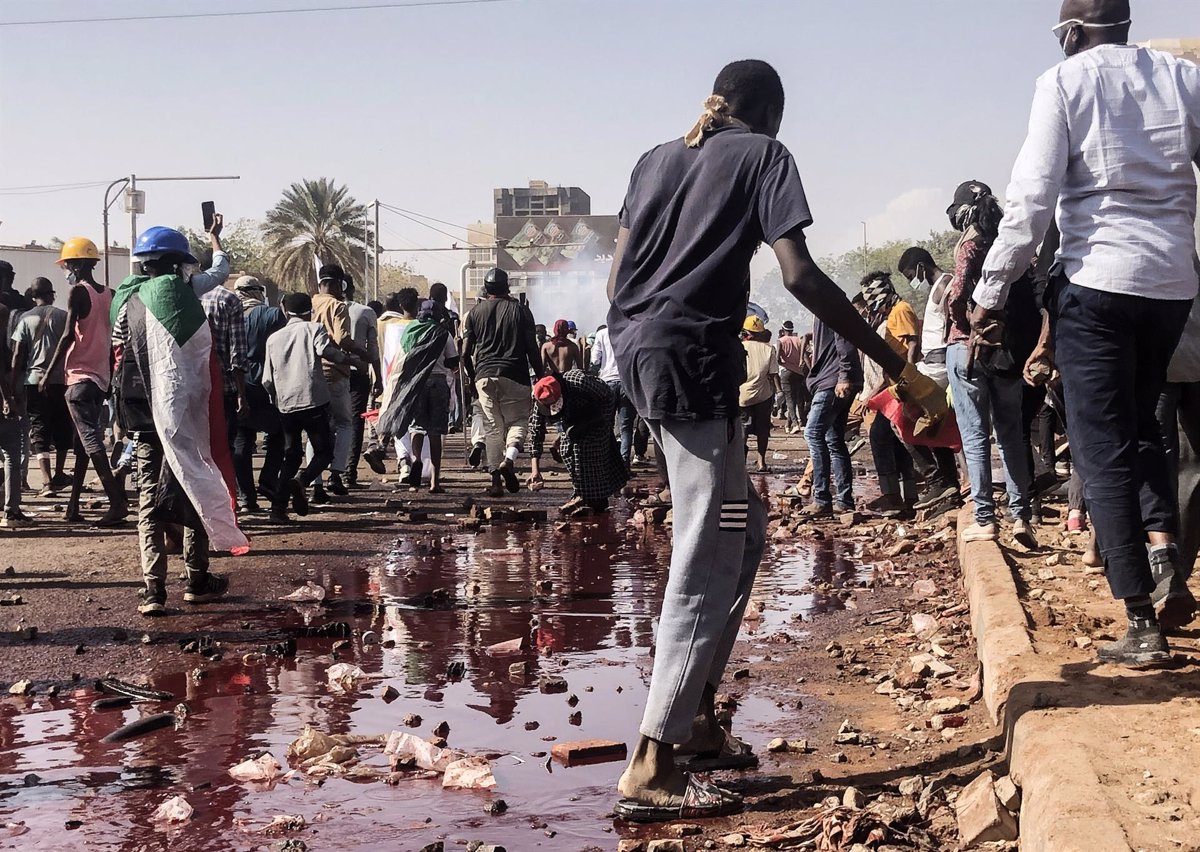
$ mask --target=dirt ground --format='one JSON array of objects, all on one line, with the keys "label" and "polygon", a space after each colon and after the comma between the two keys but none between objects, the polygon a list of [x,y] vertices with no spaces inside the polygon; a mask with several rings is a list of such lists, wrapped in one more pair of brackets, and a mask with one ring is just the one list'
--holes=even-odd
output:
[{"label": "dirt ground", "polygon": [[[300,722],[279,723],[280,702],[288,698],[289,669],[318,665],[313,679],[293,688],[306,721],[348,733],[359,732],[359,718],[326,693],[323,667],[342,658],[372,670],[379,651],[367,647],[362,626],[382,624],[380,588],[393,576],[411,576],[457,537],[504,537],[515,554],[531,547],[583,565],[611,546],[597,577],[619,553],[641,553],[648,586],[627,596],[644,637],[627,643],[621,630],[598,644],[602,665],[633,675],[624,694],[644,690],[649,662],[646,650],[666,564],[666,528],[633,516],[639,497],[652,489],[649,470],[633,483],[631,497],[596,525],[558,523],[553,508],[567,498],[566,479],[560,472],[549,479],[549,488],[495,503],[548,511],[545,523],[465,526],[467,499],[482,492],[483,478],[450,463],[446,495],[399,493],[364,470],[370,485],[283,530],[247,523],[254,551],[246,557],[214,559],[213,570],[231,575],[232,593],[226,602],[204,607],[185,607],[181,580],[169,591],[170,618],[143,620],[134,612],[139,587],[134,525],[111,532],[64,526],[50,501],[30,500],[39,522],[35,528],[0,534],[0,822],[9,821],[12,848],[58,848],[86,837],[89,848],[152,848],[170,838],[172,849],[268,848],[281,842],[232,828],[263,814],[251,798],[211,816],[202,809],[207,784],[180,785],[186,770],[124,784],[124,776],[146,762],[125,755],[113,770],[123,783],[77,787],[79,767],[112,763],[113,755],[97,757],[77,741],[114,727],[85,713],[96,677],[114,675],[188,694],[209,707],[215,693],[273,694],[275,726],[270,734],[251,728],[225,743],[210,777],[222,774],[231,757],[299,734]],[[723,706],[762,758],[759,770],[718,776],[748,798],[741,816],[647,828],[612,822],[613,784],[620,764],[604,768],[590,786],[549,792],[539,807],[543,818],[522,811],[503,778],[497,791],[525,824],[526,845],[552,849],[634,848],[653,839],[684,837],[685,848],[811,848],[813,838],[827,837],[834,848],[955,849],[956,833],[950,804],[959,785],[998,760],[999,734],[978,702],[978,679],[949,516],[902,524],[856,516],[817,525],[798,523],[780,493],[797,477],[805,461],[802,440],[776,436],[772,473],[751,478],[772,503],[771,581],[758,594],[731,664]],[[385,792],[370,793],[383,809],[352,811],[355,796],[338,798],[327,825],[314,818],[286,835],[308,847],[424,849],[465,844],[474,837],[500,843],[517,817],[475,816],[438,828],[440,817],[390,816]],[[261,657],[264,647],[296,635],[297,607],[278,599],[311,580],[328,589],[331,599],[313,623],[346,619],[352,626],[351,639],[302,640],[297,663],[279,666]],[[451,697],[454,683],[420,670],[415,653],[400,685],[440,713],[469,712]],[[146,812],[172,792],[188,789],[198,810],[187,832],[149,826]],[[420,610],[429,634],[402,640],[437,657],[439,622],[471,617],[472,608],[428,613],[430,595],[402,602],[401,611]],[[531,665],[571,666],[571,638],[539,651]],[[624,712],[605,720],[632,743],[641,696],[630,698]],[[82,719],[68,732],[38,729],[27,720],[69,711]],[[475,683],[481,693],[491,693],[492,716],[508,725],[512,710],[497,711],[503,677]],[[478,563],[450,553],[442,560],[473,577],[476,593],[488,577]],[[204,659],[180,647],[195,638],[211,637],[219,655]],[[336,783],[305,787],[304,801],[316,806]],[[150,752],[153,766],[179,761],[178,754]],[[64,759],[59,752],[75,743],[82,756]],[[142,841],[130,847],[122,838],[136,828]],[[97,803],[140,802],[138,810]],[[87,814],[80,819],[59,817],[73,808]],[[569,728],[542,740],[568,739]]]}]

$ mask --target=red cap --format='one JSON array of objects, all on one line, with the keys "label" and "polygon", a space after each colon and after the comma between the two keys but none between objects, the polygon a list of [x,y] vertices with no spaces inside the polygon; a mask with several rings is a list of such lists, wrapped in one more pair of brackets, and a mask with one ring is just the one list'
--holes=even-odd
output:
[{"label": "red cap", "polygon": [[534,385],[533,396],[538,403],[550,409],[552,414],[556,414],[561,410],[562,396],[562,389],[558,379],[552,376],[548,376],[541,379]]}]

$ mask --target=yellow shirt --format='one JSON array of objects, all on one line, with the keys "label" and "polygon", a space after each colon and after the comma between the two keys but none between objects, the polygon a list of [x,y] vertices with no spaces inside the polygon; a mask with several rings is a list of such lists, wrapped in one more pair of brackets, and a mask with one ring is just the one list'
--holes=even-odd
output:
[{"label": "yellow shirt", "polygon": [[908,302],[901,300],[894,305],[886,321],[886,332],[885,339],[896,353],[907,360],[908,354],[908,347],[900,338],[907,337],[920,338],[920,324],[913,308]]}]

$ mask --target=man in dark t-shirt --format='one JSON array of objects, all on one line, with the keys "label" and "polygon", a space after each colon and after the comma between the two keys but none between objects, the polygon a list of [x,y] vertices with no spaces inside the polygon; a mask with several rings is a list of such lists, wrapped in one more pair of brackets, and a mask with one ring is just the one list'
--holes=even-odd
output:
[{"label": "man in dark t-shirt", "polygon": [[492,484],[488,494],[494,496],[517,492],[520,487],[514,464],[523,447],[532,404],[530,370],[540,378],[544,373],[540,351],[535,339],[535,325],[530,310],[509,294],[508,275],[501,269],[492,269],[485,276],[486,297],[469,312],[464,322],[462,358],[467,379],[476,389],[483,418],[487,458],[492,468]]},{"label": "man in dark t-shirt", "polygon": [[812,220],[794,159],[777,137],[783,115],[784,91],[776,71],[763,61],[748,60],[730,64],[718,75],[704,112],[692,131],[645,154],[635,167],[626,196],[609,287],[612,302],[608,322],[622,386],[652,430],[666,459],[674,504],[673,551],[656,644],[653,673],[637,745],[617,788],[623,797],[614,810],[624,819],[650,821],[711,816],[741,809],[739,797],[684,774],[675,759],[687,755],[691,769],[750,767],[756,762],[746,745],[724,732],[715,719],[714,696],[735,641],[765,543],[766,510],[747,479],[737,393],[746,373],[738,332],[747,314],[750,259],[761,242],[770,244],[779,259],[786,288],[807,307],[902,382],[897,387],[935,422],[945,411],[944,392],[913,370],[864,324],[841,290],[814,265],[802,231]]}]

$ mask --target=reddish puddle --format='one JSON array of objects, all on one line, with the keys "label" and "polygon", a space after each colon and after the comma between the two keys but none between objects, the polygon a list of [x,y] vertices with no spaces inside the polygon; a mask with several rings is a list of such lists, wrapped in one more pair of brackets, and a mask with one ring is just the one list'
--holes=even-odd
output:
[{"label": "reddish puddle", "polygon": [[[197,683],[186,674],[203,660],[180,654],[182,669],[150,673],[152,686],[172,692],[191,709],[185,726],[116,745],[99,742],[108,732],[143,715],[172,709],[158,704],[99,712],[89,706],[98,696],[89,686],[61,698],[0,705],[0,822],[24,822],[28,833],[8,839],[0,828],[0,848],[57,849],[67,848],[224,850],[265,848],[278,839],[254,832],[277,814],[300,814],[309,827],[293,834],[313,849],[419,849],[429,842],[481,840],[515,849],[607,849],[616,846],[610,811],[622,762],[567,768],[545,760],[551,741],[598,738],[633,742],[642,711],[651,660],[649,650],[666,571],[670,531],[653,528],[631,543],[623,535],[628,514],[623,508],[609,517],[560,532],[551,527],[493,527],[475,535],[456,534],[432,554],[427,542],[398,541],[388,555],[308,570],[330,593],[323,608],[309,613],[314,623],[345,620],[354,626],[354,647],[342,658],[382,678],[349,695],[336,694],[326,683],[331,639],[300,639],[297,658],[245,666],[239,656],[211,665]],[[505,753],[492,763],[498,786],[490,792],[443,791],[435,781],[407,780],[396,786],[331,778],[318,785],[298,777],[268,789],[232,782],[226,769],[263,749],[285,764],[287,746],[306,723],[330,733],[373,734],[403,728],[400,719],[410,712],[424,717],[416,733],[424,737],[443,719],[451,725],[450,746],[469,751]],[[782,547],[762,565],[758,592],[767,601],[760,623],[746,627],[748,638],[786,630],[800,636],[804,618],[841,606],[840,599],[799,593],[812,578],[839,585],[854,580],[858,565],[850,543],[825,541]],[[782,713],[770,699],[749,695],[738,711],[737,729],[759,748]],[[172,795],[183,795],[196,810],[190,822],[180,827],[158,827],[149,820],[157,805]],[[305,623],[299,607],[254,614],[267,642]],[[528,653],[495,659],[483,653],[488,644],[530,636]],[[569,683],[568,694],[540,694],[538,676],[561,674]],[[453,592],[448,608],[428,609],[427,596],[439,588]],[[365,629],[397,641],[394,648],[359,643]],[[510,681],[510,663],[527,661],[528,678]],[[506,800],[508,812],[491,816],[485,808],[497,799]],[[378,697],[385,684],[401,693],[391,705]],[[463,677],[449,676],[454,662],[466,666]]]}]

